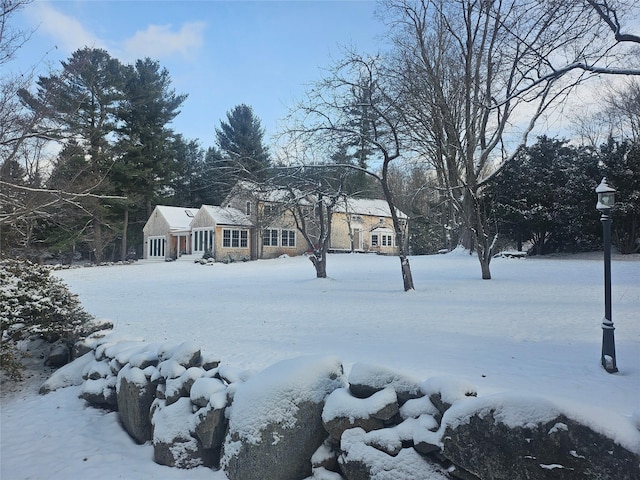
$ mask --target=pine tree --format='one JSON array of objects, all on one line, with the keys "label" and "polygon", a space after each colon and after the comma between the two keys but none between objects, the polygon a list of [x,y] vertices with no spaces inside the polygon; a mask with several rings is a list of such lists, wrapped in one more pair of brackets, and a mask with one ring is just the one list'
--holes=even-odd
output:
[{"label": "pine tree", "polygon": [[[112,186],[108,180],[108,173],[113,163],[115,154],[110,138],[117,125],[118,120],[116,113],[123,99],[122,84],[122,65],[105,51],[86,47],[73,53],[67,61],[62,62],[62,71],[46,77],[40,77],[37,82],[37,94],[33,95],[24,90],[19,93],[28,108],[42,112],[45,122],[56,124],[59,140],[63,142],[73,139],[81,140],[89,161],[87,175],[96,181],[92,190],[94,194],[112,194]],[[110,212],[101,201],[94,199],[86,201],[83,206],[92,216],[92,241],[96,261],[102,261],[105,245],[103,236]]]},{"label": "pine tree", "polygon": [[[224,198],[236,182],[241,179],[247,179],[259,182],[267,178],[270,165],[270,158],[267,147],[263,144],[264,131],[261,126],[260,120],[255,115],[251,107],[244,104],[235,107],[227,113],[227,121],[221,121],[220,128],[216,128],[216,137],[221,156],[221,160],[212,157],[208,163],[216,168],[218,196]],[[213,149],[212,155],[217,152]]]}]

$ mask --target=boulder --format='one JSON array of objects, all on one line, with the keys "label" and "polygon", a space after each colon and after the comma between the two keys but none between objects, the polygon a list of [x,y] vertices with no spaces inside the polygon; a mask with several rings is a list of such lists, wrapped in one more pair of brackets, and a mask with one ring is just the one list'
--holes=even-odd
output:
[{"label": "boulder", "polygon": [[460,400],[470,397],[477,397],[477,390],[475,386],[465,380],[456,377],[448,376],[436,376],[429,379],[422,384],[421,388],[423,392],[442,415],[455,403]]},{"label": "boulder", "polygon": [[196,412],[195,429],[195,433],[197,437],[201,442],[204,448],[211,449],[220,449],[223,443],[227,425],[225,414],[225,407],[219,408],[215,408],[211,405],[200,409]]},{"label": "boulder", "polygon": [[310,476],[312,472],[310,458],[323,442],[327,435],[322,426],[322,411],[325,399],[332,391],[344,385],[342,378],[342,366],[339,360],[333,357],[324,358],[315,356],[283,361],[270,367],[237,386],[230,409],[228,430],[223,447],[221,465],[230,480],[298,480]]},{"label": "boulder", "polygon": [[104,408],[112,410],[117,410],[116,377],[112,375],[105,378],[101,378],[93,380],[89,379],[84,382],[79,396],[93,406],[100,408]]},{"label": "boulder", "polygon": [[630,425],[616,425],[617,441],[601,432],[612,429],[610,425],[596,429],[577,421],[549,401],[538,398],[498,395],[458,403],[447,411],[442,422],[442,454],[454,464],[482,479],[511,480],[536,478],[553,479],[597,479],[638,480],[640,476],[640,456],[636,450],[621,445],[620,441],[628,437],[637,448],[640,444],[640,433]]},{"label": "boulder", "polygon": [[124,428],[135,441],[140,444],[152,439],[152,430],[150,416],[150,409],[155,397],[157,384],[150,381],[142,370],[136,367],[126,365],[119,373],[117,379],[117,388],[116,388],[119,417]]},{"label": "boulder", "polygon": [[322,417],[324,427],[334,441],[339,441],[343,432],[349,428],[360,427],[366,432],[379,429],[385,427],[385,422],[396,416],[399,410],[395,390],[389,387],[373,394],[372,396],[363,399],[352,396],[347,388],[337,389],[328,397],[323,410]]},{"label": "boulder", "polygon": [[381,390],[391,387],[396,393],[399,405],[403,405],[407,400],[420,397],[423,395],[420,384],[417,380],[386,367],[379,366],[362,363],[355,363],[352,367],[348,378],[349,388],[353,396],[360,398],[366,398]]},{"label": "boulder", "polygon": [[[379,448],[384,436],[380,433],[384,431],[366,432],[360,428],[355,428],[344,431],[339,447],[342,452],[339,458],[339,463],[342,473],[347,480],[449,480],[443,468],[420,455],[412,448],[401,448],[397,441],[392,441],[393,435],[389,435],[390,444],[385,448],[398,451],[395,455],[391,455]],[[394,448],[390,448],[393,443]]]},{"label": "boulder", "polygon": [[166,405],[166,401],[157,399],[153,403],[151,409],[152,436],[154,451],[154,460],[161,465],[188,469],[203,465],[208,466],[213,465],[212,453],[204,448],[195,435],[195,423],[190,400],[183,397],[171,405]]},{"label": "boulder", "polygon": [[45,365],[50,367],[57,368],[61,367],[65,365],[69,362],[71,358],[71,354],[70,349],[68,345],[62,342],[57,342],[52,345],[51,349],[44,363]]},{"label": "boulder", "polygon": [[83,372],[85,368],[94,361],[93,351],[89,351],[89,352],[71,362],[55,371],[41,386],[39,390],[39,394],[46,394],[57,389],[75,385],[82,385],[83,381]]}]

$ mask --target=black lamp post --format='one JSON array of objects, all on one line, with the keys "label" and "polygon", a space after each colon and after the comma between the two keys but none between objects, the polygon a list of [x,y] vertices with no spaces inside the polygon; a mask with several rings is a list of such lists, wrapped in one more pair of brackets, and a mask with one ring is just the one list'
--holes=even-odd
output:
[{"label": "black lamp post", "polygon": [[612,320],[611,295],[611,218],[610,213],[615,203],[615,190],[607,184],[606,178],[603,178],[601,182],[596,189],[598,200],[596,207],[601,213],[601,220],[603,227],[604,257],[604,282],[605,304],[605,315],[602,322],[603,335],[601,361],[603,367],[607,372],[612,373],[618,372],[616,361],[614,333],[614,325]]}]

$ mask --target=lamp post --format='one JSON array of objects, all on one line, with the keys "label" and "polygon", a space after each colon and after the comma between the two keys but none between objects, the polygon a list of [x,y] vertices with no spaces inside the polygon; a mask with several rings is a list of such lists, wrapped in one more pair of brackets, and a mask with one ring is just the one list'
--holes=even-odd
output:
[{"label": "lamp post", "polygon": [[615,189],[609,186],[605,176],[595,190],[597,194],[598,200],[596,207],[601,213],[601,220],[603,227],[604,257],[604,282],[605,304],[605,314],[602,323],[602,328],[603,332],[601,362],[604,369],[609,373],[613,373],[617,372],[614,334],[614,325],[612,320],[611,305],[611,218],[610,213],[615,203]]}]

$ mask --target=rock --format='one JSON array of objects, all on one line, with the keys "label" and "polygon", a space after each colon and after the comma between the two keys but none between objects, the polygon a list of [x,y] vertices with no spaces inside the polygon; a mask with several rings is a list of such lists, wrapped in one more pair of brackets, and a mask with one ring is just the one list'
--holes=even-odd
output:
[{"label": "rock", "polygon": [[227,403],[226,385],[219,378],[201,377],[195,380],[190,390],[190,398],[193,404],[199,407],[205,407],[212,401],[213,404],[218,404],[222,403],[222,405],[216,408],[224,408]]},{"label": "rock", "polygon": [[101,361],[94,360],[86,365],[82,375],[85,380],[96,380],[101,378],[105,378],[114,375],[110,367],[108,361],[103,360]]},{"label": "rock", "polygon": [[[624,447],[611,438],[572,419],[549,401],[527,397],[509,396],[493,396],[479,399],[471,399],[451,407],[443,419],[443,455],[456,465],[482,479],[509,480],[536,478],[555,479],[598,479],[639,480],[640,455]],[[640,433],[629,426],[629,436],[636,437],[636,442],[640,442]]]},{"label": "rock", "polygon": [[334,472],[338,472],[338,460],[339,450],[335,449],[333,444],[329,440],[325,440],[325,442],[316,450],[311,459],[312,468],[315,469],[321,468],[327,471]]},{"label": "rock", "polygon": [[351,395],[348,389],[337,389],[328,397],[323,410],[322,418],[324,427],[334,441],[339,441],[343,432],[349,428],[360,427],[366,432],[383,428],[386,421],[395,416],[399,410],[396,393],[391,387],[382,390],[365,399],[357,398]]},{"label": "rock", "polygon": [[371,445],[377,443],[382,439],[380,435],[382,431],[366,432],[359,427],[344,431],[340,444],[341,454],[339,458],[340,469],[345,477],[349,480],[394,480],[398,479],[407,480],[448,480],[443,468],[436,464],[431,462],[420,455],[412,448],[400,448],[395,456],[390,455],[382,450]]},{"label": "rock", "polygon": [[55,371],[41,386],[39,390],[39,394],[46,394],[61,388],[71,386],[82,385],[83,381],[83,371],[94,359],[93,350],[80,357]]},{"label": "rock", "polygon": [[140,444],[152,439],[152,429],[150,417],[150,408],[155,398],[155,394],[157,383],[151,383],[142,370],[136,367],[126,365],[119,373],[117,379],[117,388],[116,388],[119,417],[124,428],[135,441]]},{"label": "rock", "polygon": [[156,399],[153,403],[151,409],[151,417],[154,452],[154,459],[158,464],[187,469],[203,465],[210,466],[214,463],[210,451],[205,450],[195,435],[195,424],[190,399],[182,397],[172,405],[166,405],[165,401]]},{"label": "rock", "polygon": [[362,363],[355,363],[352,367],[348,379],[350,392],[356,397],[361,398],[366,398],[381,390],[391,387],[395,390],[399,404],[403,405],[407,400],[423,396],[420,384],[417,380],[386,367],[378,366]]},{"label": "rock", "polygon": [[69,363],[71,357],[71,353],[68,345],[61,342],[56,342],[52,347],[44,363],[46,365],[54,368],[58,368]]},{"label": "rock", "polygon": [[167,401],[167,405],[174,403],[179,397],[189,397],[191,388],[195,381],[203,375],[204,370],[198,367],[191,367],[186,370],[177,378],[167,378],[164,394]]},{"label": "rock", "polygon": [[344,385],[342,378],[342,364],[334,357],[323,358],[315,356],[283,361],[270,367],[237,386],[229,416],[229,426],[223,447],[221,465],[230,480],[299,480],[312,474],[310,458],[326,438],[321,419],[324,400],[333,390]]},{"label": "rock", "polygon": [[80,393],[79,397],[83,399],[93,406],[100,408],[106,408],[112,410],[117,410],[116,380],[116,376],[109,376],[109,377],[92,380],[85,380]]},{"label": "rock", "polygon": [[199,346],[193,342],[184,342],[179,345],[176,348],[173,352],[171,358],[178,363],[188,369],[192,367],[199,366],[201,361],[201,350]]},{"label": "rock", "polygon": [[428,396],[433,405],[437,408],[442,415],[456,402],[465,398],[477,396],[477,390],[474,385],[460,378],[448,376],[436,376],[429,379],[423,383],[421,387],[424,394]]},{"label": "rock", "polygon": [[195,433],[202,443],[203,447],[208,448],[217,448],[221,447],[224,440],[224,436],[226,431],[227,423],[225,416],[225,408],[214,408],[210,406],[200,409],[196,414]]}]

